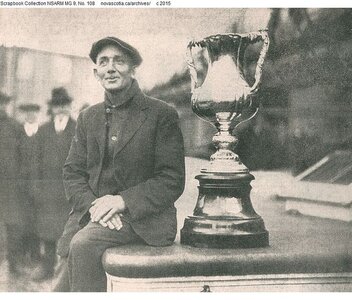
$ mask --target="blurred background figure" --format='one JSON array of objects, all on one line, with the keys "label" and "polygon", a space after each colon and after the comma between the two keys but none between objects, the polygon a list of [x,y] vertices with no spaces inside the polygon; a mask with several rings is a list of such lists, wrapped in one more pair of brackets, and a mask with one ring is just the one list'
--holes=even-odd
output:
[{"label": "blurred background figure", "polygon": [[26,257],[27,264],[31,267],[39,261],[39,239],[36,233],[35,224],[36,220],[35,213],[34,198],[32,190],[32,180],[35,179],[31,177],[33,166],[33,158],[35,147],[35,137],[39,127],[38,114],[39,116],[40,108],[39,104],[29,103],[18,105],[18,109],[23,125],[23,129],[25,133],[22,145],[23,161],[21,165],[21,183],[18,187],[18,193],[19,201],[23,204],[21,208],[25,217],[24,221],[25,225],[23,235],[23,251]]},{"label": "blurred background figure", "polygon": [[22,203],[19,194],[19,186],[22,186],[21,166],[25,164],[23,146],[25,135],[23,129],[19,123],[6,115],[7,107],[10,101],[10,97],[0,92],[0,174],[0,189],[1,221],[5,223],[6,233],[7,256],[9,275],[16,279],[22,273],[25,255],[25,238],[28,222],[27,203]]},{"label": "blurred background figure", "polygon": [[33,273],[32,279],[38,281],[47,279],[53,277],[56,260],[56,242],[61,235],[69,214],[70,208],[65,196],[62,180],[62,169],[68,153],[72,139],[74,135],[76,122],[71,118],[71,105],[72,99],[68,94],[65,88],[53,88],[51,98],[48,103],[51,120],[40,127],[36,137],[36,144],[34,170],[34,175],[36,180],[34,188],[37,232],[42,244],[41,255],[41,260],[38,267]]},{"label": "blurred background figure", "polygon": [[23,124],[25,132],[28,137],[34,137],[38,130],[39,126],[39,121],[38,116],[39,118],[40,107],[38,104],[30,103],[25,103],[27,104],[22,104],[18,106],[18,109],[22,115]]}]

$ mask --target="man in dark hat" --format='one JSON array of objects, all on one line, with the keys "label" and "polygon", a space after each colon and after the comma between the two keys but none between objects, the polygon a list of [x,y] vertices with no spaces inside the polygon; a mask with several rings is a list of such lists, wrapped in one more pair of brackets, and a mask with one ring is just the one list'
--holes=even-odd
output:
[{"label": "man in dark hat", "polygon": [[26,212],[19,196],[19,186],[22,181],[21,172],[21,166],[26,165],[26,160],[24,156],[23,145],[25,135],[22,126],[16,121],[7,115],[7,107],[10,101],[10,97],[0,91],[0,192],[0,203],[1,207],[0,211],[1,221],[5,222],[7,241],[6,240],[7,250],[7,257],[10,274],[16,278],[21,274],[24,261],[24,242],[23,238],[28,222]]},{"label": "man in dark hat", "polygon": [[94,43],[89,56],[95,64],[94,71],[95,76],[105,90],[104,101],[88,108],[81,112],[78,118],[76,131],[64,169],[64,182],[67,198],[72,207],[63,235],[59,241],[58,248],[59,255],[68,258],[69,291],[106,291],[106,278],[101,259],[104,251],[108,248],[131,243],[142,243],[155,246],[164,246],[172,244],[176,235],[176,211],[174,203],[182,193],[184,188],[184,152],[182,135],[178,125],[178,116],[176,110],[162,101],[151,98],[143,94],[134,78],[135,71],[142,61],[140,54],[135,48],[115,37],[107,37]]},{"label": "man in dark hat", "polygon": [[53,277],[56,261],[56,245],[57,241],[61,235],[70,210],[69,204],[66,200],[62,179],[62,169],[70,148],[71,141],[74,135],[76,123],[70,116],[72,99],[68,94],[65,88],[62,87],[53,89],[51,98],[48,103],[51,114],[51,120],[40,127],[36,136],[36,143],[35,143],[33,176],[35,183],[33,187],[36,212],[36,225],[37,233],[44,247],[44,254],[41,258],[41,264],[33,273],[32,279],[39,281]]}]

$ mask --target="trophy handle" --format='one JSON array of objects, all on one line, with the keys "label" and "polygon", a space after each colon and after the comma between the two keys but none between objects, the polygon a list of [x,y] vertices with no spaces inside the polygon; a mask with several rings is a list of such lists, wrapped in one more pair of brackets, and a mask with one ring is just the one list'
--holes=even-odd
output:
[{"label": "trophy handle", "polygon": [[206,43],[205,39],[199,42],[192,40],[188,45],[186,55],[186,61],[190,72],[191,80],[191,90],[192,94],[194,93],[195,89],[199,87],[198,84],[198,77],[197,68],[196,68],[192,54],[192,48],[197,46],[203,48],[201,49],[206,49],[207,56],[206,54],[205,59],[207,60],[208,66],[209,64],[210,66],[211,62],[209,51],[207,47],[206,48]]},{"label": "trophy handle", "polygon": [[245,38],[248,38],[250,43],[254,43],[261,39],[262,41],[263,39],[263,46],[259,56],[256,68],[255,75],[255,81],[249,92],[250,94],[254,94],[258,91],[260,83],[261,83],[262,72],[264,61],[268,51],[270,42],[269,39],[268,30],[266,29],[264,30],[260,30],[257,32],[253,32],[242,36]]},{"label": "trophy handle", "polygon": [[192,54],[192,49],[194,42],[190,42],[187,48],[186,57],[186,61],[190,72],[191,80],[191,92],[194,93],[194,91],[198,86],[198,81],[197,72]]},{"label": "trophy handle", "polygon": [[[256,106],[255,110],[249,117],[245,118],[244,118],[237,123],[233,126],[233,130],[235,130],[237,127],[245,122],[246,122],[252,119],[257,115],[259,108],[257,107]],[[239,117],[243,116],[242,113]]]}]

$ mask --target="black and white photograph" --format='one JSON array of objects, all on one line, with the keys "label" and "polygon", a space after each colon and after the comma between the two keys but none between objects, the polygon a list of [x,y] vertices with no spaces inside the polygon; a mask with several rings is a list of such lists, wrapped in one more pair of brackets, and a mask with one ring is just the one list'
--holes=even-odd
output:
[{"label": "black and white photograph", "polygon": [[176,7],[176,1],[129,1],[69,1],[82,7],[66,7],[69,2],[51,1],[31,1],[32,7],[11,8],[11,3],[20,1],[0,1],[0,292],[213,292],[352,292],[352,7],[280,7]]}]

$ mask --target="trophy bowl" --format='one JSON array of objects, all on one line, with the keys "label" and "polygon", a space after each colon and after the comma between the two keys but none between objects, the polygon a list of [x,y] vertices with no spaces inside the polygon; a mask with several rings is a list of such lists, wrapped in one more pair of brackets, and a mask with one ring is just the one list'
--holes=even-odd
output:
[{"label": "trophy bowl", "polygon": [[[243,34],[219,34],[210,36],[198,41],[191,41],[188,46],[187,62],[190,70],[192,95],[192,109],[197,116],[215,125],[218,131],[212,139],[217,150],[210,158],[209,166],[201,170],[201,174],[195,177],[199,182],[199,193],[196,206],[192,215],[186,218],[181,233],[181,243],[197,247],[224,248],[240,248],[263,247],[269,244],[268,232],[265,228],[263,219],[255,212],[250,199],[251,181],[255,178],[232,150],[239,140],[231,133],[238,125],[253,118],[257,113],[259,105],[253,96],[257,93],[261,80],[263,63],[269,47],[269,39],[267,30]],[[245,53],[247,46],[259,42],[263,42],[255,70],[254,83],[251,87],[247,82],[244,71]],[[193,51],[196,47],[200,49],[200,58],[206,63],[197,68],[193,55]],[[201,85],[198,78],[202,72],[207,75]],[[207,64],[206,72],[201,68]]]}]

